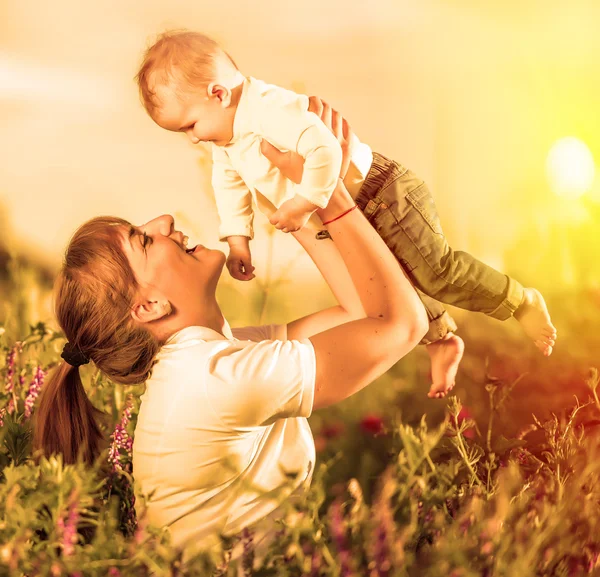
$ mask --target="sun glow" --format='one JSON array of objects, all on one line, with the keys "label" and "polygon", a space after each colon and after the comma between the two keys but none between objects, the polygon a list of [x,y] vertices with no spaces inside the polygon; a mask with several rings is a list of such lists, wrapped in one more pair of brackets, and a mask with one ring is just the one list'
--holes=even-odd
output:
[{"label": "sun glow", "polygon": [[578,198],[590,190],[594,181],[595,171],[594,159],[589,149],[584,142],[574,137],[566,137],[559,140],[554,144],[549,152],[546,163],[547,176],[552,190],[559,196],[573,199]]}]

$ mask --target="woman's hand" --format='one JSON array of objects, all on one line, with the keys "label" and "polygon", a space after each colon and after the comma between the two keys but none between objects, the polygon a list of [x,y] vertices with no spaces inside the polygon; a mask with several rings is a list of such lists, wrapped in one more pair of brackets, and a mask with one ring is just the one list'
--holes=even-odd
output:
[{"label": "woman's hand", "polygon": [[352,156],[354,142],[352,129],[346,119],[336,110],[323,100],[316,96],[311,96],[309,99],[309,106],[308,111],[316,114],[336,137],[342,150],[342,164],[340,172],[340,178],[345,178]]},{"label": "woman's hand", "polygon": [[[330,107],[326,102],[315,96],[310,96],[309,101],[309,111],[319,116],[326,126],[336,137],[342,149],[342,164],[339,177],[344,178],[347,172],[351,158],[353,147],[353,131],[344,117],[338,112]],[[301,182],[303,170],[304,159],[298,154],[291,152],[281,152],[266,140],[262,140],[260,146],[262,154],[270,160],[281,172],[287,178],[297,184]]]},{"label": "woman's hand", "polygon": [[292,152],[282,152],[270,143],[263,139],[260,145],[261,152],[272,164],[278,168],[283,175],[294,183],[299,184],[302,178],[304,160],[299,154]]}]

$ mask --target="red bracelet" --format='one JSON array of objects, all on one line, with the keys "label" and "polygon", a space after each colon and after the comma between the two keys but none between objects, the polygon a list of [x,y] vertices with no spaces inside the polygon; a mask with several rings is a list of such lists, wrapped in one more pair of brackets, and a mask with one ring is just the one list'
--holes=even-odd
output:
[{"label": "red bracelet", "polygon": [[351,212],[358,207],[357,206],[356,204],[338,216],[326,222],[321,223],[324,225],[327,225],[341,218]]}]

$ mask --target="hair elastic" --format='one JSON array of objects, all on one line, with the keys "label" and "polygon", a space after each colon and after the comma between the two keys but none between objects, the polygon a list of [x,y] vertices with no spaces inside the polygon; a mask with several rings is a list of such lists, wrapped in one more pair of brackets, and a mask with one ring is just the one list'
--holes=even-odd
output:
[{"label": "hair elastic", "polygon": [[78,347],[74,347],[71,343],[67,342],[64,346],[61,356],[68,364],[74,367],[78,367],[82,365],[88,364],[90,360]]}]

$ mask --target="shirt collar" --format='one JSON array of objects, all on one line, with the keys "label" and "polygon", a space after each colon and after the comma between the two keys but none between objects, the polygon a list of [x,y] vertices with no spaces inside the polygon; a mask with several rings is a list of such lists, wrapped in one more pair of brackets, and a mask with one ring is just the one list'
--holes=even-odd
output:
[{"label": "shirt collar", "polygon": [[188,341],[196,339],[204,341],[230,340],[234,340],[229,323],[224,319],[223,334],[220,333],[208,327],[198,326],[188,326],[176,332],[168,338],[162,348],[167,348],[180,345]]},{"label": "shirt collar", "polygon": [[241,138],[241,137],[245,132],[244,124],[247,117],[247,111],[250,96],[249,93],[252,77],[246,77],[243,83],[242,90],[234,118],[233,129],[233,135],[231,140],[226,146],[234,143]]}]

